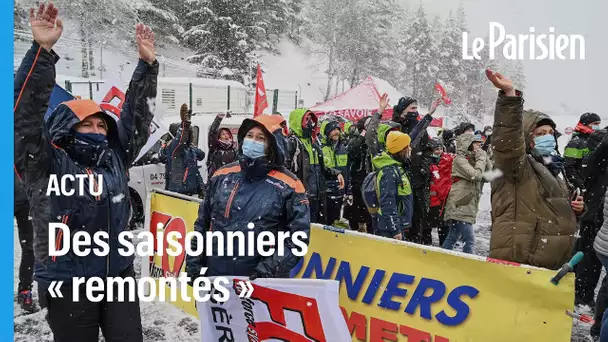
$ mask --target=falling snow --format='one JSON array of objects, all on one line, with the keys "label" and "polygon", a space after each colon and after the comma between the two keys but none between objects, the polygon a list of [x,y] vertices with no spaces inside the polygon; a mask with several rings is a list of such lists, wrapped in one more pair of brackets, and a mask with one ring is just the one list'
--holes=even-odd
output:
[{"label": "falling snow", "polygon": [[125,197],[125,195],[121,193],[122,194],[117,195],[113,197],[112,198],[112,202],[114,203],[118,203],[122,202],[122,201]]}]

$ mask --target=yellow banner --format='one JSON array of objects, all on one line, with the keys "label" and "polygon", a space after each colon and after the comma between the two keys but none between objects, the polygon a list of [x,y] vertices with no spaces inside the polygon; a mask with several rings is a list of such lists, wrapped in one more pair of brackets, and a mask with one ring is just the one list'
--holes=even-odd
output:
[{"label": "yellow banner", "polygon": [[498,264],[446,253],[434,248],[426,248],[392,240],[381,239],[358,233],[333,231],[313,226],[308,254],[292,273],[301,278],[335,279],[340,281],[340,303],[354,341],[462,342],[535,341],[569,342],[571,338],[572,318],[566,315],[566,310],[572,310],[574,302],[574,277],[571,272],[556,286],[549,281],[557,272],[547,270]]},{"label": "yellow banner", "polygon": [[[199,203],[195,201],[182,199],[155,192],[149,193],[150,201],[150,210],[147,216],[146,228],[156,234],[156,232],[163,232],[164,241],[161,248],[165,251],[174,249],[166,241],[167,234],[172,231],[178,231],[184,238],[186,233],[194,230],[194,223],[198,215]],[[155,251],[155,255],[149,262],[148,268],[150,276],[157,278],[166,277],[178,277],[180,272],[186,272],[185,248],[182,248],[182,254],[176,257],[170,256],[165,252],[160,256],[156,248],[158,242],[154,241]],[[181,296],[177,296],[176,300],[170,302],[175,306],[196,317],[198,316],[194,300],[187,302],[182,300]],[[169,302],[171,289],[164,285],[166,302]],[[193,298],[192,287],[188,286],[187,293],[189,298]],[[158,290],[160,286],[157,286],[160,280],[156,280],[157,285],[153,292],[159,295]],[[179,243],[184,246],[183,239]]]},{"label": "yellow banner", "polygon": [[[348,231],[344,232],[327,230],[313,224],[308,254],[291,274],[299,278],[335,279],[340,281],[340,303],[354,341],[462,342],[535,341],[570,342],[572,319],[566,315],[566,310],[572,310],[574,301],[574,275],[568,274],[557,287],[549,281],[557,272],[541,269],[503,265],[442,252],[437,249],[423,247]],[[178,231],[183,234],[193,230],[199,206],[197,202],[173,197],[159,193],[151,193],[149,212],[147,214],[147,229],[167,232]],[[185,271],[185,254],[177,257],[155,255],[149,264],[149,274],[153,276],[173,276]],[[178,300],[172,303],[193,316],[197,316],[194,303]],[[162,249],[171,249],[164,241]],[[188,286],[188,295],[192,297],[192,290]]]}]

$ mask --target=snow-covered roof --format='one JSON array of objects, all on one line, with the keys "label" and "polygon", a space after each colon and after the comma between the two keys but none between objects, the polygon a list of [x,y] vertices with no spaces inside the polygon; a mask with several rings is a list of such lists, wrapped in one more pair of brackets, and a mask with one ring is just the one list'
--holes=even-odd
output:
[{"label": "snow-covered roof", "polygon": [[186,84],[191,83],[195,85],[207,87],[225,87],[230,86],[232,87],[246,89],[246,88],[242,83],[235,81],[219,79],[200,78],[196,77],[192,78],[186,77],[158,77],[158,83],[171,84]]}]

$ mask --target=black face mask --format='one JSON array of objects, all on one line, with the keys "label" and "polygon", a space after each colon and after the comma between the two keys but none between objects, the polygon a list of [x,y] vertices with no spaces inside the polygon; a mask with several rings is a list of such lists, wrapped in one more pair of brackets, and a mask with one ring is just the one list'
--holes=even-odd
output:
[{"label": "black face mask", "polygon": [[312,120],[309,120],[307,124],[303,128],[303,138],[307,139],[312,138],[312,134],[314,130],[314,124]]}]

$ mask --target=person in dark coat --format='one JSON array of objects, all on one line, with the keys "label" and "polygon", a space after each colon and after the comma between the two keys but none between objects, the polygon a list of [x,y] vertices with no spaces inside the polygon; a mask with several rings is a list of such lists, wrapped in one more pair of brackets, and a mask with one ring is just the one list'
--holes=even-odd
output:
[{"label": "person in dark coat", "polygon": [[17,296],[18,303],[23,310],[29,313],[39,311],[32,297],[32,288],[34,265],[34,257],[33,242],[34,236],[33,227],[29,216],[30,206],[27,197],[26,191],[21,181],[15,172],[14,181],[14,216],[17,222],[18,233],[21,249],[21,258],[19,268],[19,280]]},{"label": "person in dark coat", "polygon": [[202,161],[205,157],[205,153],[194,145],[192,141],[193,135],[190,119],[188,112],[187,105],[183,104],[181,110],[182,122],[171,142],[162,148],[159,154],[161,161],[166,163],[166,176],[165,189],[171,191],[190,196],[194,195],[203,196],[204,184],[198,166],[198,161]]},{"label": "person in dark coat", "polygon": [[207,176],[209,180],[216,170],[228,164],[235,162],[238,154],[236,148],[232,133],[229,128],[219,128],[223,119],[227,114],[218,114],[209,129],[208,136],[208,153],[207,162],[208,172]]},{"label": "person in dark coat", "polygon": [[349,175],[353,199],[351,204],[347,202],[344,213],[345,217],[349,222],[350,230],[356,230],[360,232],[366,232],[371,231],[372,224],[370,215],[367,209],[361,193],[361,186],[366,176],[371,170],[371,160],[365,140],[366,128],[366,124],[371,120],[371,116],[367,116],[356,122],[356,130],[351,137],[347,149],[349,164]]},{"label": "person in dark coat", "polygon": [[593,132],[600,129],[601,120],[598,114],[592,113],[584,113],[581,116],[577,125],[574,129],[574,132],[572,138],[568,143],[564,150],[565,166],[565,171],[569,182],[575,187],[580,189],[583,194],[585,189],[583,177],[580,175],[583,171],[583,158],[591,152],[587,145],[588,139]]},{"label": "person in dark coat", "polygon": [[[34,234],[35,276],[38,286],[40,305],[48,309],[47,320],[56,341],[97,341],[100,327],[106,341],[143,341],[141,319],[138,300],[121,302],[105,299],[100,302],[87,301],[83,286],[79,302],[73,301],[71,295],[52,299],[48,290],[52,281],[63,281],[61,292],[71,294],[72,280],[77,277],[111,277],[132,278],[136,275],[133,266],[134,256],[122,256],[119,252],[118,234],[128,229],[130,209],[128,178],[128,170],[149,138],[149,129],[153,116],[148,102],[156,97],[158,68],[154,48],[154,34],[146,25],[138,24],[136,28],[136,40],[139,53],[139,61],[131,79],[119,120],[115,121],[92,100],[72,100],[58,105],[45,126],[44,117],[55,82],[55,65],[59,58],[52,48],[61,35],[63,26],[57,15],[59,10],[51,3],[47,6],[41,4],[38,11],[30,9],[30,20],[34,42],[22,61],[14,81],[15,170],[23,182],[29,197]],[[94,253],[81,257],[70,250],[63,256],[49,256],[49,243],[53,243],[57,249],[62,249],[65,236],[54,230],[56,240],[50,241],[50,223],[62,223],[74,230],[84,231],[92,235],[100,231],[107,232],[108,256],[99,256]],[[51,175],[55,175],[60,179],[67,175],[90,175],[85,180],[85,189],[96,188],[101,194],[75,192],[71,197],[54,193],[46,195]],[[127,284],[119,290],[127,292]],[[103,176],[103,183],[98,182],[99,176]],[[77,182],[67,185],[76,188]],[[115,295],[119,289],[116,284]]]},{"label": "person in dark coat", "polygon": [[326,167],[333,168],[339,170],[344,177],[345,186],[341,187],[341,185],[337,179],[327,179],[327,197],[326,201],[327,205],[327,216],[326,221],[328,225],[333,225],[335,221],[340,219],[342,205],[346,196],[350,196],[350,190],[348,162],[347,143],[346,139],[342,135],[339,122],[331,120],[326,120],[321,125],[321,130],[322,134],[321,139],[322,150]]},{"label": "person in dark coat", "polygon": [[326,221],[327,215],[326,193],[327,191],[327,179],[337,179],[341,188],[345,187],[344,177],[339,170],[325,166],[322,148],[319,144],[316,129],[318,119],[315,114],[306,109],[296,109],[290,113],[289,121],[289,125],[291,133],[291,146],[290,150],[293,154],[292,172],[296,174],[299,180],[301,179],[305,187],[309,198],[311,210],[311,220],[313,223],[328,224],[332,224]]},{"label": "person in dark coat", "polygon": [[456,154],[456,140],[455,135],[453,130],[452,130],[447,129],[442,132],[441,139],[445,148],[445,152],[452,154]]},{"label": "person in dark coat", "polygon": [[[291,237],[279,243],[284,243],[284,256],[276,254],[266,257],[259,255],[256,250],[255,255],[238,257],[217,255],[219,250],[226,252],[227,246],[214,244],[212,256],[188,256],[186,268],[188,275],[194,279],[200,276],[199,272],[202,267],[208,267],[206,276],[219,276],[226,275],[258,277],[286,278],[293,267],[299,262],[300,258],[291,252],[295,246],[291,238],[295,233],[302,232],[308,237],[310,229],[310,208],[303,184],[296,176],[283,167],[284,156],[277,143],[276,137],[272,133],[279,127],[273,125],[268,115],[262,115],[254,119],[245,119],[238,132],[239,152],[239,161],[225,166],[216,171],[210,180],[204,202],[200,206],[194,229],[202,233],[210,231],[225,233],[235,231],[248,232],[253,231],[256,239],[262,232],[273,232],[276,239],[278,232],[289,232]],[[301,240],[308,244],[308,238]],[[193,238],[192,243],[197,244],[197,240]]]},{"label": "person in dark coat", "polygon": [[[425,120],[419,118],[418,108],[418,104],[416,100],[410,97],[406,97],[399,100],[397,105],[393,107],[393,121],[397,122],[401,124],[403,133],[409,134],[412,139],[412,146],[413,150],[409,161],[405,168],[408,173],[414,197],[414,216],[411,229],[407,235],[407,240],[415,243],[427,245],[432,245],[432,239],[430,226],[428,224],[428,213],[430,206],[430,183],[431,179],[430,168],[432,161],[431,152],[428,145],[430,139],[426,129],[432,120],[432,116],[441,102],[441,99],[435,101],[432,106],[430,111]],[[425,123],[426,127],[421,127],[417,124],[421,121]],[[414,129],[420,129],[420,133],[415,132]]]},{"label": "person in dark coat", "polygon": [[576,294],[577,304],[590,305],[594,304],[595,314],[594,318],[595,322],[590,329],[591,336],[599,336],[604,313],[608,307],[608,294],[607,277],[603,279],[596,301],[593,303],[595,288],[601,275],[602,264],[594,252],[593,245],[597,238],[598,233],[605,223],[606,208],[605,197],[608,187],[608,127],[590,134],[588,145],[592,152],[583,159],[583,163],[587,165],[582,174],[587,191],[584,196],[587,212],[582,216],[580,224],[580,236],[577,242],[576,249],[582,251],[585,255],[576,268]]},{"label": "person in dark coat", "polygon": [[374,234],[380,236],[402,240],[411,226],[413,213],[413,196],[408,177],[403,167],[406,161],[410,156],[412,150],[410,145],[411,139],[408,135],[398,131],[390,131],[387,136],[385,150],[373,157],[372,161],[377,172],[377,178],[376,189],[378,196],[378,201],[379,205],[378,212],[375,216],[376,222],[374,229]]}]

